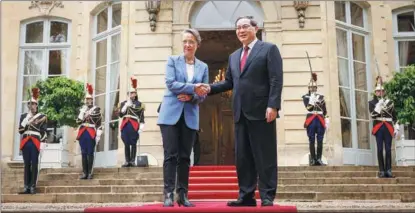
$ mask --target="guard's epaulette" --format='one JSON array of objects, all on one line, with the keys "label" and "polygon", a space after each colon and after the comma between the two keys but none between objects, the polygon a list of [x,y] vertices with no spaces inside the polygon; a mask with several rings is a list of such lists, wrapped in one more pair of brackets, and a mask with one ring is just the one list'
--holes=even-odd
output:
[{"label": "guard's epaulette", "polygon": [[141,103],[141,106],[142,110],[145,110],[145,104],[143,103]]}]

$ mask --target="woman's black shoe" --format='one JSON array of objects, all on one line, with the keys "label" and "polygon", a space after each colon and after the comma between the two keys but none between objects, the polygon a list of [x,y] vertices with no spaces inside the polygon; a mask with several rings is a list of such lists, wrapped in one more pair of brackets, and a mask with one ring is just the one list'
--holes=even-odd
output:
[{"label": "woman's black shoe", "polygon": [[174,200],[173,195],[174,197],[173,193],[167,193],[165,197],[165,198],[164,202],[163,207],[173,207],[174,205]]}]

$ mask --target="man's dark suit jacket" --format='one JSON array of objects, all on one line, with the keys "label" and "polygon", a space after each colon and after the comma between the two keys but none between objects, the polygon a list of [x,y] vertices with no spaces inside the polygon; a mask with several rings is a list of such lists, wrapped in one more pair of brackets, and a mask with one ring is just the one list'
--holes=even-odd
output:
[{"label": "man's dark suit jacket", "polygon": [[211,95],[233,89],[233,96],[232,94],[234,119],[235,123],[239,121],[240,113],[243,112],[246,118],[250,120],[266,120],[266,108],[269,107],[281,110],[281,97],[283,82],[282,59],[279,51],[276,45],[271,43],[265,42],[258,40],[255,44],[250,53],[242,72],[240,70],[240,61],[242,52],[242,48],[238,49],[229,56],[229,63],[224,81],[211,85],[211,91],[209,95]]}]

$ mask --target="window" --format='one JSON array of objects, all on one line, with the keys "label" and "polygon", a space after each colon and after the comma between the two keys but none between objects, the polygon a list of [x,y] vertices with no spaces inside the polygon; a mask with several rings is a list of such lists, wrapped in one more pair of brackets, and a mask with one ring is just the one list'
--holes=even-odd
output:
[{"label": "window", "polygon": [[[18,115],[20,118],[20,114],[28,112],[27,101],[28,103],[28,89],[39,80],[59,76],[67,76],[69,68],[70,33],[70,24],[68,21],[61,19],[37,19],[21,24],[20,45],[19,68],[19,85],[23,85],[18,90]],[[47,143],[60,143],[58,142],[65,139],[64,128],[55,128],[56,126],[54,122],[49,120],[48,127],[48,132]],[[20,139],[20,137],[15,138]]]},{"label": "window", "polygon": [[235,22],[238,17],[243,16],[253,16],[258,23],[258,27],[261,28],[263,27],[263,19],[264,15],[261,8],[256,1],[201,1],[202,3],[196,7],[194,14],[197,14],[194,16],[192,16],[191,23],[192,28],[205,29],[231,29],[235,28]]},{"label": "window", "polygon": [[393,23],[394,34],[393,32],[395,43],[396,53],[396,57],[395,62],[397,71],[402,71],[407,66],[415,64],[415,33],[414,20],[415,14],[414,16],[415,11],[413,8],[408,10],[402,10],[397,13],[393,13],[393,17],[394,25]]},{"label": "window", "polygon": [[350,2],[345,2],[335,1],[336,30],[339,85],[340,108],[341,120],[342,142],[344,148],[370,149],[370,128],[368,104],[369,94],[370,96],[368,81],[371,75],[368,67],[370,63],[367,52],[368,46],[368,34],[366,20],[366,11],[357,4]]},{"label": "window", "polygon": [[94,35],[92,39],[93,43],[93,50],[94,60],[93,65],[95,84],[95,104],[99,106],[102,109],[105,132],[101,135],[100,143],[98,144],[97,151],[99,152],[118,149],[118,123],[117,106],[119,102],[119,83],[120,79],[119,75],[120,57],[121,19],[121,3],[115,3],[100,11],[94,18]]}]

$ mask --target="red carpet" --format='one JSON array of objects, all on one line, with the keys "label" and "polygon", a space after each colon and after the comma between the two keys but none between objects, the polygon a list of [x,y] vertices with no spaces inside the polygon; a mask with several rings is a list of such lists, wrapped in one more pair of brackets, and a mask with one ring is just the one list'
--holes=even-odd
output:
[{"label": "red carpet", "polygon": [[259,201],[257,207],[230,207],[226,206],[226,202],[194,202],[195,207],[178,207],[177,203],[174,207],[163,207],[161,203],[159,204],[150,204],[141,206],[131,207],[108,207],[88,208],[83,211],[86,212],[96,212],[94,213],[103,212],[121,213],[128,212],[144,213],[157,212],[195,212],[199,213],[224,212],[270,212],[268,213],[287,212],[285,213],[297,212],[297,208],[294,206],[283,206],[275,205],[271,207],[261,207]]},{"label": "red carpet", "polygon": [[[208,201],[214,199],[223,199],[230,200],[237,199],[239,190],[237,177],[236,170],[236,166],[195,166],[190,168],[189,187],[189,192],[188,196],[190,200],[199,200]],[[260,199],[258,191],[256,189],[255,198]],[[277,198],[278,200],[278,193]]]},{"label": "red carpet", "polygon": [[231,170],[236,171],[236,166],[229,165],[221,166],[211,165],[213,166],[194,166],[190,168],[190,171],[216,171]]},{"label": "red carpet", "polygon": [[[257,203],[258,207],[228,207],[224,201],[218,201],[214,202],[211,200],[219,200],[223,199],[230,200],[236,200],[238,197],[238,184],[235,166],[196,166],[190,168],[189,187],[189,191],[188,196],[191,202],[194,199],[202,202],[192,202],[197,206],[192,208],[178,207],[177,203],[174,207],[162,207],[162,204],[150,204],[142,206],[130,207],[110,207],[88,208],[83,211],[86,212],[167,212],[198,212],[202,213],[213,212],[297,212],[297,208],[294,206],[285,206],[275,205],[272,207],[260,207],[260,201]],[[260,198],[257,189],[255,195],[256,200]]]}]

